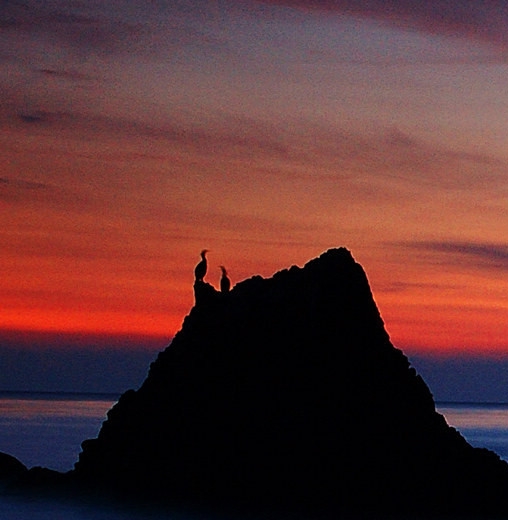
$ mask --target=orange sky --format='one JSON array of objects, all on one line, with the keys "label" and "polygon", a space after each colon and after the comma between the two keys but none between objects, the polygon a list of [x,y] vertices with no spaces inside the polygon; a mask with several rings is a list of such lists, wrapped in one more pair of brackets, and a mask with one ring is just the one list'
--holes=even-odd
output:
[{"label": "orange sky", "polygon": [[495,1],[466,10],[459,0],[426,4],[408,1],[370,2],[368,11],[360,2],[233,2],[225,1],[164,3],[120,0],[114,4],[51,1],[6,2],[0,13],[0,145],[3,159],[0,174],[1,255],[0,259],[1,331],[39,331],[172,337],[193,304],[193,270],[202,248],[210,249],[208,282],[219,284],[219,265],[226,264],[234,282],[256,274],[267,276],[293,264],[301,265],[330,247],[347,246],[367,272],[374,295],[394,344],[411,352],[508,352],[508,222],[506,217],[508,157],[508,77],[505,30],[508,14],[503,3]]}]

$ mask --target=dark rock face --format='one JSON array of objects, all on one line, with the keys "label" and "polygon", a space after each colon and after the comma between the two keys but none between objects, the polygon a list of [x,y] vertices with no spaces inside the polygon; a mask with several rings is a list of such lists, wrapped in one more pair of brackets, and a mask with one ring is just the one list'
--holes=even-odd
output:
[{"label": "dark rock face", "polygon": [[13,480],[23,473],[27,472],[28,468],[16,458],[14,456],[1,452],[0,453],[0,481],[4,482]]},{"label": "dark rock face", "polygon": [[480,511],[483,515],[507,510],[508,466],[492,452],[472,448],[435,410],[432,394],[401,352],[392,346],[372,296],[365,274],[346,249],[333,249],[305,265],[278,272],[270,280],[257,276],[238,284],[228,293],[220,293],[203,281],[195,284],[196,304],[170,346],[158,356],[139,391],[127,391],[109,413],[97,439],[86,440],[72,476],[77,482],[101,489],[160,498],[196,500],[214,503],[230,503],[360,512],[413,513],[438,512],[442,514]]}]

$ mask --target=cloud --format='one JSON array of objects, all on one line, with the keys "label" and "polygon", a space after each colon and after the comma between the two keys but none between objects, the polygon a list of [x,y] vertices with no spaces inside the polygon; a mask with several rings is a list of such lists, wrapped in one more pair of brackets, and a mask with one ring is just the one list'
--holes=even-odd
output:
[{"label": "cloud", "polygon": [[19,190],[48,190],[52,188],[50,185],[42,183],[37,182],[33,182],[19,179],[15,179],[0,177],[0,189],[3,185],[4,188],[13,188]]},{"label": "cloud", "polygon": [[93,10],[86,14],[81,5],[82,12],[74,5],[57,1],[44,3],[27,0],[24,2],[9,0],[2,2],[2,9],[0,13],[0,30],[31,35],[46,35],[51,41],[56,40],[76,48],[100,50],[110,52],[125,47],[128,42],[134,43],[145,32],[141,23],[129,23],[116,17],[104,16],[104,10]]},{"label": "cloud", "polygon": [[[39,182],[25,178],[17,178],[12,175],[8,176],[0,177],[0,202],[11,205],[13,212],[11,216],[11,222],[14,222],[19,209],[24,217],[34,211],[38,211],[38,218],[41,223],[44,221],[48,210],[69,215],[73,212],[77,212],[81,211],[85,208],[89,209],[94,207],[86,196],[82,194],[77,194],[71,190],[59,186],[55,183]],[[31,220],[27,219],[22,225],[31,225]],[[10,233],[11,229],[7,226],[5,232]],[[30,172],[25,172],[26,177],[30,175]],[[3,245],[7,248],[7,244]]]},{"label": "cloud", "polygon": [[397,244],[411,249],[424,252],[430,255],[426,257],[428,261],[441,265],[464,266],[471,268],[490,271],[494,270],[499,271],[508,271],[508,244],[504,243],[489,243],[458,241],[421,241],[419,242],[404,242]]},{"label": "cloud", "polygon": [[[109,161],[155,160],[164,161],[180,152],[191,152],[204,161],[212,159],[250,163],[250,169],[268,176],[275,175],[288,180],[319,181],[343,185],[379,199],[383,189],[397,196],[399,190],[454,190],[487,189],[503,185],[508,165],[506,161],[491,155],[450,148],[420,139],[395,127],[370,130],[363,134],[333,126],[315,125],[305,121],[283,121],[279,123],[269,123],[250,118],[209,112],[206,121],[200,121],[192,114],[168,115],[157,120],[145,121],[126,116],[114,116],[73,111],[27,110],[4,115],[3,127],[11,129],[15,124],[20,132],[36,132],[38,128],[49,129],[56,135],[101,143],[120,139],[138,143],[141,148],[113,151],[108,147],[100,147],[94,152]],[[150,142],[150,153],[147,153],[146,142]],[[61,153],[66,153],[63,146]]]},{"label": "cloud", "polygon": [[9,177],[0,177],[0,201],[17,205],[26,210],[31,207],[35,207],[46,210],[50,208],[59,212],[62,211],[67,214],[71,211],[77,212],[82,211],[84,207],[89,209],[94,207],[88,196],[81,194],[77,194],[70,190],[60,187],[56,184],[34,181],[23,178],[15,178],[11,176]]},{"label": "cloud", "polygon": [[312,161],[315,167],[314,173],[303,173],[299,175],[319,175],[319,167],[326,167],[329,181],[335,181],[340,177],[344,180],[349,178],[355,182],[372,181],[384,184],[386,188],[397,187],[413,189],[418,187],[427,190],[468,190],[474,188],[482,189],[504,183],[507,165],[506,161],[490,155],[453,149],[417,138],[396,128],[382,128],[362,134],[350,132],[336,128],[308,128],[308,138],[304,137],[299,141],[295,141],[288,156],[301,159],[307,163]]},{"label": "cloud", "polygon": [[50,78],[54,78],[67,80],[72,81],[87,81],[95,79],[89,75],[81,73],[77,71],[73,70],[54,69],[46,68],[42,68],[40,69],[35,69],[35,72],[43,76]]},{"label": "cloud", "polygon": [[55,126],[62,123],[71,124],[75,121],[77,122],[78,118],[67,112],[54,112],[43,110],[34,110],[32,111],[28,111],[20,112],[18,115],[19,120],[28,124],[40,124],[53,125]]},{"label": "cloud", "polygon": [[386,142],[389,155],[385,169],[388,174],[391,170],[396,175],[412,179],[415,184],[440,187],[444,189],[469,189],[495,183],[499,183],[504,175],[507,165],[506,161],[486,154],[451,149],[421,140],[412,140],[408,137],[405,142],[399,138],[394,140],[393,136],[388,135]]},{"label": "cloud", "polygon": [[347,0],[265,0],[266,3],[285,5],[301,9],[328,12],[374,19],[400,28],[418,30],[427,33],[468,38],[496,45],[505,49],[508,48],[508,35],[506,28],[508,21],[508,4],[503,0],[490,0],[483,2],[464,2],[460,0],[437,0],[430,2],[423,2],[419,0],[371,0],[367,1]]},{"label": "cloud", "polygon": [[3,0],[0,12],[0,32],[10,37],[21,36],[21,42],[27,38],[36,38],[42,45],[47,44],[71,50],[78,55],[81,63],[89,63],[95,54],[103,57],[108,55],[125,54],[131,57],[135,54],[151,57],[161,53],[166,57],[179,53],[184,48],[214,50],[220,49],[224,52],[229,49],[228,38],[220,34],[218,16],[213,5],[207,7],[206,2],[169,2],[165,4],[143,0],[132,2],[128,0],[118,0],[114,3],[102,2],[66,2],[62,0],[53,0],[49,2],[40,2],[33,0]]},{"label": "cloud", "polygon": [[453,289],[457,289],[457,285],[448,285],[440,283],[418,282],[396,281],[389,281],[386,283],[377,285],[376,290],[383,293],[402,293],[410,291],[419,290],[424,290],[429,291],[434,290]]},{"label": "cloud", "polygon": [[[20,129],[36,126],[46,127],[64,135],[73,136],[77,139],[97,139],[100,143],[109,138],[116,139],[120,138],[148,140],[164,144],[167,148],[170,144],[194,148],[199,154],[212,156],[219,155],[250,157],[257,155],[284,158],[289,154],[289,145],[284,143],[280,131],[275,125],[261,124],[247,117],[226,119],[220,117],[212,118],[207,125],[193,123],[186,119],[168,115],[166,119],[148,122],[140,119],[102,114],[93,114],[75,111],[55,111],[42,109],[13,112],[16,107],[4,108],[3,115],[0,111],[0,125],[10,129],[15,125]],[[113,159],[152,158],[167,159],[167,155],[155,154],[141,154],[117,152],[112,153],[108,147],[108,156]],[[169,154],[172,149],[166,148]]]},{"label": "cloud", "polygon": [[53,119],[52,114],[46,112],[40,111],[32,111],[34,112],[20,113],[19,118],[22,122],[30,124],[35,123],[42,123],[46,122],[51,121],[52,117]]}]

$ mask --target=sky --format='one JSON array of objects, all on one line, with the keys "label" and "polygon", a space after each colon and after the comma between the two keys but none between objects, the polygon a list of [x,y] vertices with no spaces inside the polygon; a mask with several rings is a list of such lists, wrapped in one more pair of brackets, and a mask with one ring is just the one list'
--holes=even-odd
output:
[{"label": "sky", "polygon": [[467,356],[477,359],[508,359],[508,180],[508,7],[504,1],[338,0],[334,1],[118,0],[114,2],[70,0],[4,0],[0,5],[0,204],[2,253],[0,257],[0,347],[10,350],[143,350],[154,356],[175,335],[193,304],[193,270],[202,249],[210,249],[207,281],[218,286],[221,265],[227,266],[233,284],[258,273],[265,277],[292,265],[302,265],[331,247],[346,246],[367,273],[373,293],[393,344],[411,356],[437,360]]}]

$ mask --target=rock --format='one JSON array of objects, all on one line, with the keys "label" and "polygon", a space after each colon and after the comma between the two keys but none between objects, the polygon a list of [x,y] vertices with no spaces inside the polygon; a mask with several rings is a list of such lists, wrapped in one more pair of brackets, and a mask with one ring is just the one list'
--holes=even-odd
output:
[{"label": "rock", "polygon": [[16,458],[14,456],[1,452],[0,453],[0,481],[12,480],[27,471],[27,467]]},{"label": "rock", "polygon": [[25,489],[38,489],[55,490],[63,486],[66,482],[65,473],[39,466],[35,466],[20,474],[16,481],[16,486]]},{"label": "rock", "polygon": [[224,295],[202,281],[195,285],[196,303],[169,347],[159,354],[140,390],[126,392],[111,410],[97,438],[85,441],[71,478],[79,485],[134,496],[195,502],[293,510],[385,514],[480,514],[508,513],[508,465],[492,452],[473,448],[436,411],[431,392],[404,355],[392,345],[373,298],[364,271],[347,250],[343,248],[328,251],[302,268],[292,267],[266,279],[256,276],[237,285]]}]

